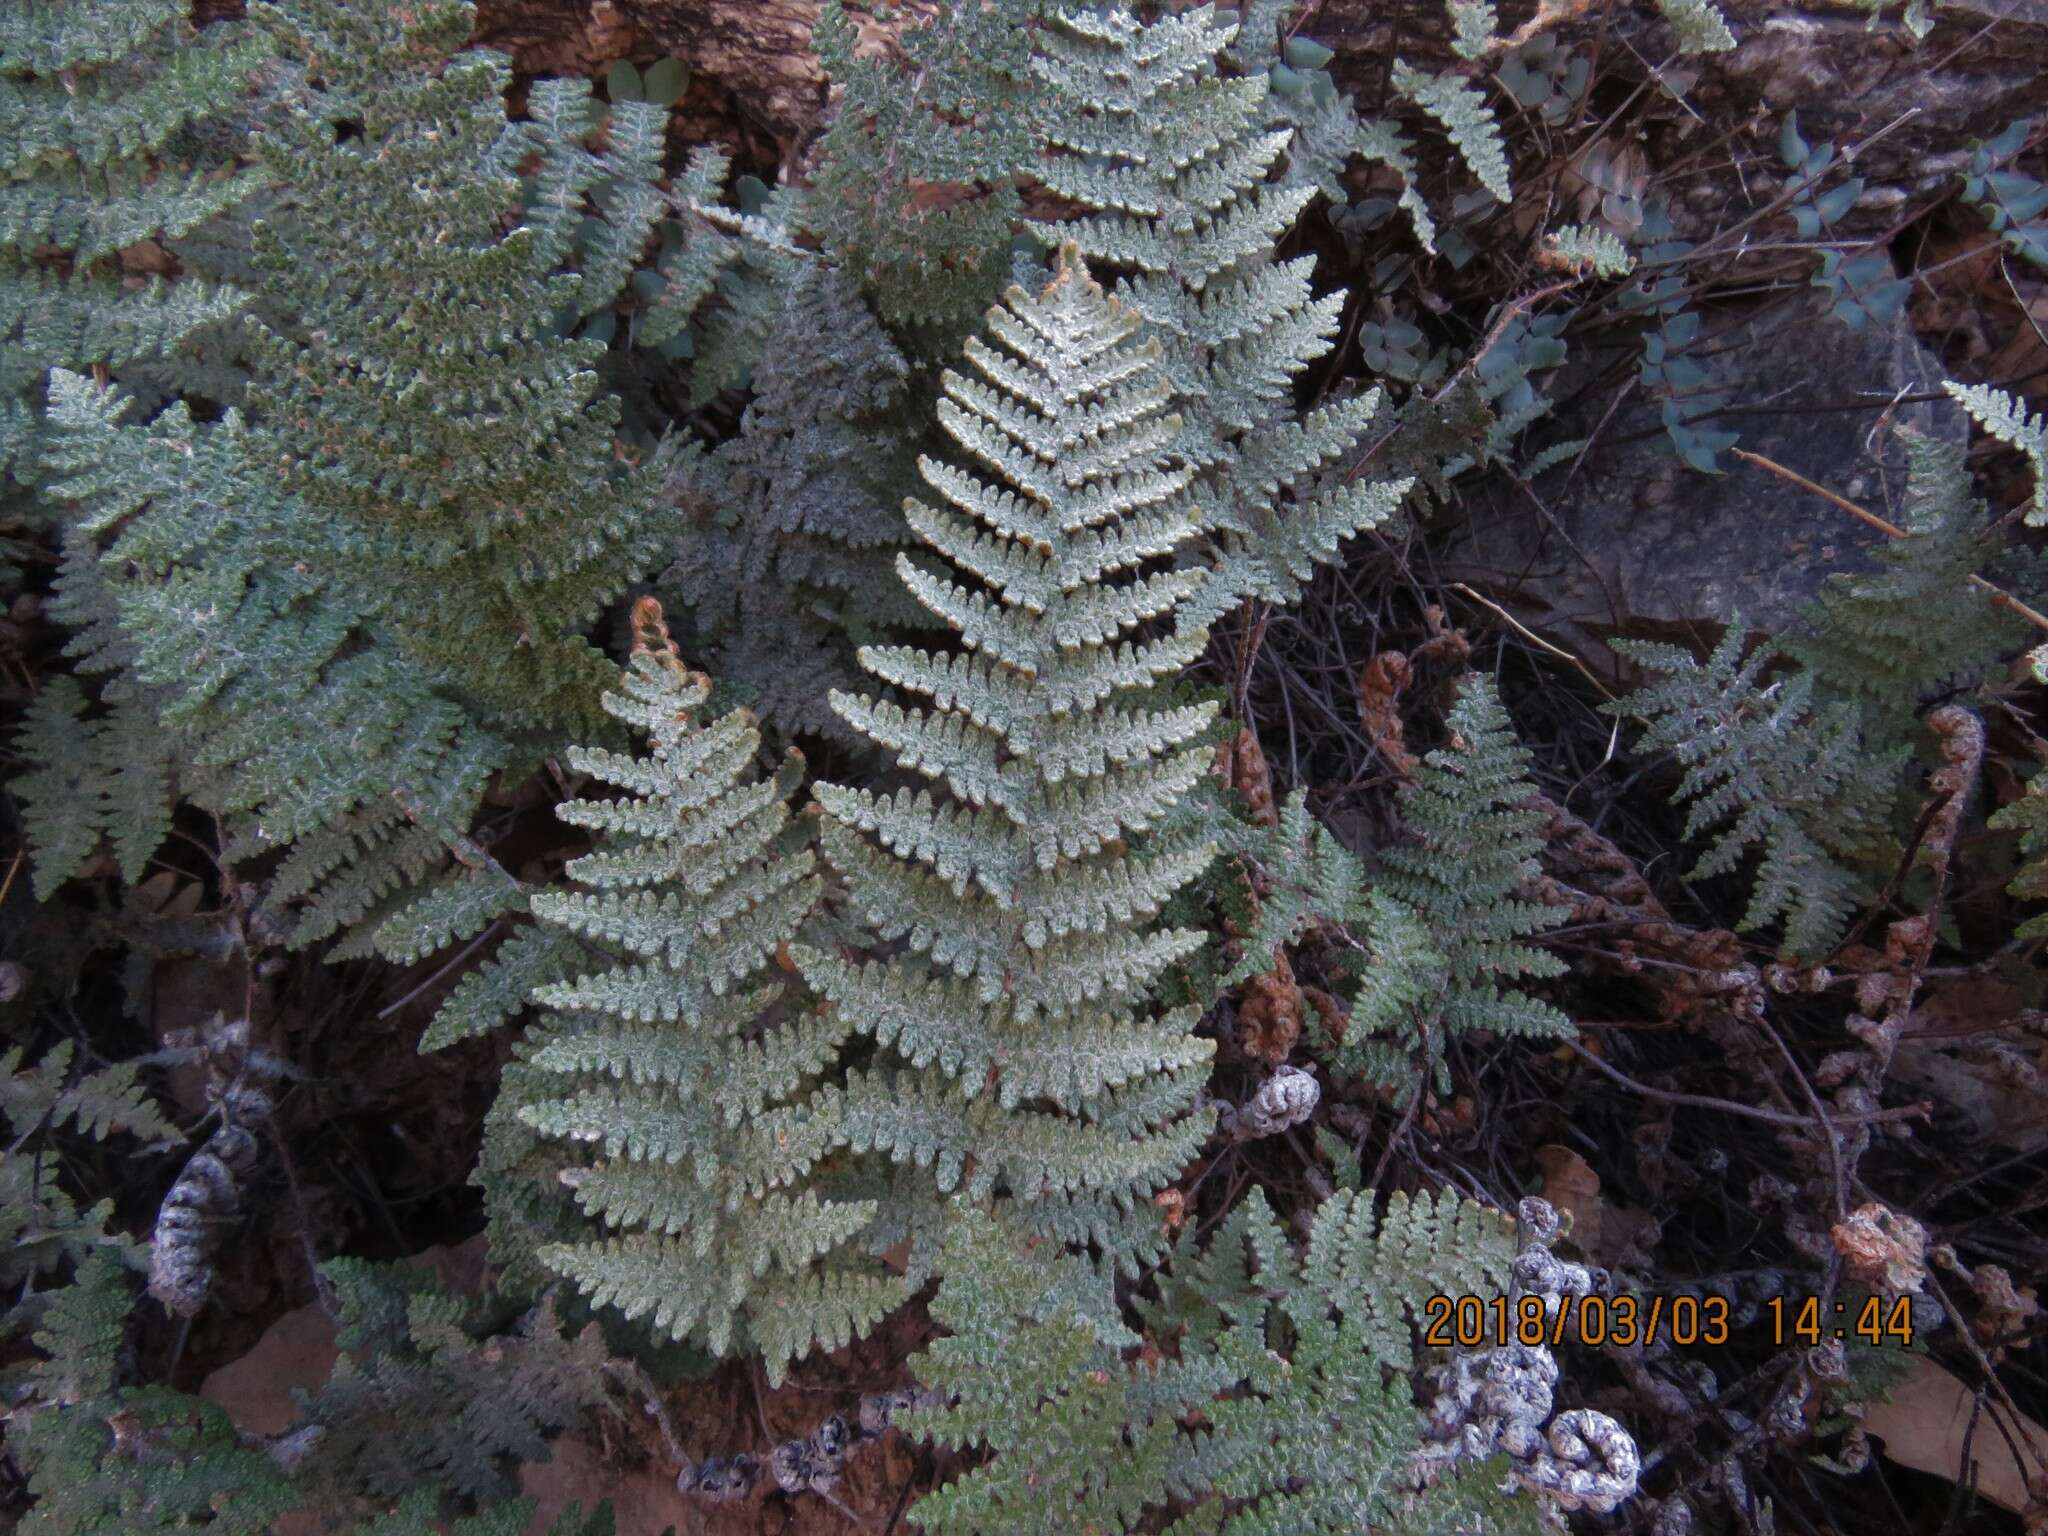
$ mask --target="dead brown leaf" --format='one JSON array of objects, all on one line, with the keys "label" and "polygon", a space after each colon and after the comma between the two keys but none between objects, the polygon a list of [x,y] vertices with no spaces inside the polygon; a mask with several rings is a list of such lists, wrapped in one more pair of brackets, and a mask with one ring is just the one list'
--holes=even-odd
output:
[{"label": "dead brown leaf", "polygon": [[1218,747],[1217,777],[1244,797],[1252,820],[1268,827],[1279,825],[1268,764],[1255,735],[1249,729],[1242,729],[1233,741]]},{"label": "dead brown leaf", "polygon": [[1552,1143],[1536,1149],[1534,1159],[1543,1176],[1543,1198],[1570,1217],[1569,1237],[1582,1251],[1590,1254],[1599,1251],[1605,1209],[1600,1199],[1601,1180],[1581,1155],[1569,1147]]},{"label": "dead brown leaf", "polygon": [[1398,708],[1398,697],[1411,678],[1412,670],[1408,657],[1400,651],[1381,652],[1369,659],[1359,676],[1358,688],[1361,720],[1371,741],[1388,767],[1403,779],[1412,778],[1418,766],[1418,759],[1407,749]]},{"label": "dead brown leaf", "polygon": [[[1869,1404],[1862,1426],[1866,1434],[1881,1440],[1886,1457],[1900,1465],[1960,1482],[1967,1476],[1982,1497],[2014,1513],[2024,1510],[2030,1499],[2028,1469],[2017,1459],[2006,1435],[1990,1419],[1997,1406],[1988,1402],[1971,1431],[1976,1395],[1959,1379],[1929,1357],[1912,1356],[1904,1380],[1891,1390],[1890,1401]],[[2030,1418],[2013,1423],[2008,1419],[2004,1427],[2029,1448],[2029,1463],[2039,1479],[2039,1468],[2048,1464],[2048,1432]],[[1967,1435],[1969,1462],[1965,1468],[1964,1443]]]},{"label": "dead brown leaf", "polygon": [[1926,1231],[1918,1222],[1873,1201],[1859,1207],[1830,1229],[1833,1245],[1846,1261],[1848,1274],[1860,1284],[1888,1295],[1922,1291],[1926,1277]]}]

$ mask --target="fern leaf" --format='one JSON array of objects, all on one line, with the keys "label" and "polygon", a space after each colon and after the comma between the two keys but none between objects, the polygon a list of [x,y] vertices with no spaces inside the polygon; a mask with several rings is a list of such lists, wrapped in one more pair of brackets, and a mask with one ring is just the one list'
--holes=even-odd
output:
[{"label": "fern leaf", "polygon": [[1988,435],[2024,454],[2034,477],[2034,494],[2027,506],[2025,521],[2030,525],[2048,524],[2048,421],[2026,412],[2022,403],[2007,393],[1982,385],[1965,385],[1947,381],[1943,386],[1947,393],[1962,406]]},{"label": "fern leaf", "polygon": [[[780,782],[754,777],[760,732],[743,710],[701,726],[694,715],[710,694],[707,680],[682,668],[651,598],[635,608],[636,643],[630,667],[604,707],[648,733],[646,756],[579,748],[578,769],[629,793],[618,799],[569,801],[559,809],[565,821],[599,829],[599,848],[569,866],[585,891],[537,893],[530,901],[541,933],[576,934],[639,958],[578,975],[567,965],[529,994],[549,1012],[526,1059],[518,1120],[544,1137],[604,1150],[601,1161],[568,1164],[559,1174],[589,1217],[627,1232],[601,1241],[587,1235],[540,1245],[537,1259],[601,1304],[719,1352],[758,1347],[777,1382],[791,1357],[864,1331],[901,1295],[897,1281],[864,1270],[843,1251],[873,1222],[873,1203],[822,1199],[806,1180],[840,1134],[830,1096],[808,1086],[830,1067],[848,1030],[836,1020],[775,1018],[779,989],[758,984],[770,957],[791,940],[820,892],[810,850],[786,847],[789,815]],[[524,981],[563,955],[538,935],[512,955],[509,968]]]},{"label": "fern leaf", "polygon": [[1482,91],[1452,74],[1428,75],[1396,60],[1391,80],[1395,92],[1421,109],[1440,124],[1472,174],[1493,197],[1504,203],[1512,197],[1505,146],[1497,120]]},{"label": "fern leaf", "polygon": [[1736,40],[1721,12],[1711,0],[1658,0],[1659,9],[1675,34],[1679,52],[1686,55],[1727,51],[1736,47]]},{"label": "fern leaf", "polygon": [[[809,947],[796,953],[807,979],[898,1064],[849,1084],[846,1113],[851,1142],[938,1170],[942,1189],[972,1160],[979,1186],[1002,1185],[1016,1201],[1118,1200],[1154,1187],[1201,1133],[1186,1092],[1207,1048],[1186,1034],[1188,1019],[1147,1012],[1153,978],[1198,938],[1151,927],[1150,915],[1214,850],[1151,849],[1145,838],[1202,774],[1204,751],[1187,743],[1212,712],[1149,709],[1147,675],[1087,678],[1142,621],[1171,612],[1200,581],[1200,572],[1150,572],[1123,552],[1128,519],[1144,518],[1144,549],[1164,554],[1194,534],[1185,478],[1163,472],[1170,430],[1156,347],[1133,340],[1141,317],[1101,294],[1070,248],[1053,283],[1036,297],[1013,288],[968,358],[979,378],[948,373],[942,424],[981,463],[979,473],[926,463],[926,479],[955,510],[913,509],[912,521],[958,578],[904,562],[905,584],[956,629],[973,668],[897,653],[863,652],[870,668],[932,694],[929,714],[865,698],[834,698],[845,719],[950,789],[885,796],[825,784],[815,792],[829,819],[825,843],[859,907],[911,939],[911,953],[889,966],[861,965]],[[1077,730],[1101,742],[1099,772],[1073,773]],[[1142,900],[1110,900],[1132,871],[1131,849],[1148,875]],[[1032,528],[1020,530],[1012,485],[1039,499]],[[1059,1112],[1022,1108],[1045,1095]]]}]

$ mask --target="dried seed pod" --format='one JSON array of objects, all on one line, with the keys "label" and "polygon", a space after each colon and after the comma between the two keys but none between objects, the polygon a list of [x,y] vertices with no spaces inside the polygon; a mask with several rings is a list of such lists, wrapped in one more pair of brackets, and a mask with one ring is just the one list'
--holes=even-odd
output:
[{"label": "dried seed pod", "polygon": [[742,1454],[729,1457],[712,1457],[692,1466],[685,1466],[677,1477],[677,1487],[680,1492],[694,1493],[716,1502],[740,1499],[750,1495],[762,1477],[760,1463],[752,1456]]},{"label": "dried seed pod", "polygon": [[230,1089],[219,1101],[223,1122],[187,1164],[163,1200],[153,1237],[148,1291],[176,1315],[192,1317],[204,1307],[214,1276],[214,1260],[222,1231],[240,1212],[243,1184],[256,1165],[260,1147],[256,1131],[268,1121],[271,1110],[269,1095],[257,1087],[245,1086]]},{"label": "dried seed pod", "polygon": [[1635,1492],[1640,1472],[1640,1457],[1632,1437],[1615,1421],[1603,1413],[1575,1408],[1559,1415],[1550,1425],[1544,1450],[1530,1466],[1517,1472],[1518,1479],[1562,1509],[1608,1514]]},{"label": "dried seed pod", "polygon": [[1224,1134],[1236,1140],[1247,1140],[1276,1135],[1309,1118],[1320,1101],[1320,1085],[1311,1072],[1284,1065],[1262,1083],[1255,1095],[1242,1106],[1224,1106],[1219,1119]]}]

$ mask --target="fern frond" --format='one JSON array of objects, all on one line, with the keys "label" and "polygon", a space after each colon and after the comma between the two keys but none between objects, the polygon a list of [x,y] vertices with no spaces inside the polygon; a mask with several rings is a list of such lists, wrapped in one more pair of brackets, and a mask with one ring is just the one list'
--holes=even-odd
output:
[{"label": "fern frond", "polygon": [[1526,942],[1561,920],[1560,911],[1518,898],[1517,890],[1538,873],[1541,816],[1521,804],[1534,790],[1526,775],[1531,754],[1521,744],[1489,678],[1469,675],[1447,718],[1449,743],[1429,754],[1398,799],[1410,840],[1383,854],[1367,930],[1372,960],[1334,1061],[1347,1068],[1397,1083],[1396,1060],[1419,1061],[1447,1088],[1442,1047],[1448,1034],[1479,1030],[1541,1038],[1570,1037],[1576,1030],[1557,1009],[1505,984],[1518,978],[1562,975],[1563,960]]},{"label": "fern frond", "polygon": [[1967,385],[1947,381],[1943,389],[1962,406],[1987,434],[2024,454],[2034,477],[2034,494],[2028,505],[2024,520],[2030,525],[2048,524],[2048,421],[2025,410],[2023,403],[2006,393],[1984,385]]},{"label": "fern frond", "polygon": [[[2018,648],[2025,631],[2023,623],[1970,579],[1993,564],[2000,551],[1989,537],[1989,512],[1975,496],[1961,449],[1915,432],[1901,431],[1909,468],[1901,520],[1906,536],[1882,542],[1869,553],[1873,569],[1830,577],[1807,612],[1799,633],[1787,638],[1786,647],[1831,695],[1856,700],[1870,739],[1888,749],[1916,743],[1924,733],[1913,717],[1924,700],[1942,687],[1975,686],[2001,657]],[[2025,598],[2040,578],[2024,561],[2015,560],[2012,576]],[[1927,621],[1937,611],[1942,622]]]},{"label": "fern frond", "polygon": [[[2023,796],[1991,814],[1987,824],[1996,830],[2017,832],[2019,852],[2024,862],[2007,886],[2008,893],[2022,900],[2038,901],[2048,898],[2048,768],[2039,769],[2028,779]],[[2024,920],[2015,930],[2015,939],[2032,939],[2048,933],[2048,913],[2038,913]]]},{"label": "fern frond", "polygon": [[[1341,402],[1298,423],[1294,418],[1294,380],[1332,345],[1342,297],[1317,298],[1310,287],[1311,258],[1274,262],[1274,244],[1318,190],[1313,175],[1271,180],[1294,135],[1273,124],[1277,101],[1265,76],[1225,78],[1218,67],[1235,34],[1209,6],[1143,23],[1124,11],[1066,16],[1044,30],[1034,64],[1050,95],[1038,176],[1089,213],[1042,227],[1044,239],[1074,241],[1083,253],[1124,272],[1115,292],[1142,314],[1162,348],[1161,373],[1180,418],[1176,447],[1194,468],[1208,523],[1210,579],[1181,622],[1202,628],[1250,596],[1289,603],[1316,567],[1335,560],[1344,541],[1387,520],[1410,484],[1350,485],[1343,482],[1379,402],[1373,397]],[[1262,451],[1287,443],[1289,462],[1259,462]]]},{"label": "fern frond", "polygon": [[1849,914],[1867,892],[1872,870],[1890,867],[1888,822],[1906,749],[1877,747],[1865,740],[1855,711],[1843,702],[1816,702],[1814,676],[1804,672],[1766,686],[1760,679],[1779,654],[1767,644],[1744,656],[1748,637],[1737,617],[1704,664],[1675,646],[1623,641],[1622,654],[1662,676],[1606,711],[1632,714],[1646,723],[1642,749],[1673,752],[1685,770],[1676,798],[1688,804],[1687,837],[1719,828],[1692,874],[1729,874],[1751,849],[1760,849],[1757,879],[1741,923],[1757,928],[1783,918],[1787,951],[1816,958],[1834,944]]},{"label": "fern frond", "polygon": [[[754,774],[761,735],[743,710],[699,725],[709,681],[682,668],[651,598],[636,608],[632,663],[604,707],[648,734],[647,756],[579,748],[574,767],[624,795],[564,803],[563,820],[599,829],[598,848],[568,866],[584,891],[537,893],[530,901],[540,929],[510,957],[519,979],[534,977],[561,952],[538,934],[573,934],[636,958],[581,974],[568,964],[529,994],[549,1011],[526,1058],[517,1118],[544,1137],[603,1149],[600,1162],[568,1164],[558,1175],[588,1216],[625,1235],[545,1243],[536,1256],[599,1303],[714,1351],[759,1347],[774,1381],[793,1357],[866,1330],[901,1296],[897,1281],[857,1266],[843,1251],[873,1220],[872,1202],[821,1200],[810,1174],[840,1136],[832,1097],[811,1085],[832,1065],[849,1027],[833,1019],[777,1016],[778,989],[757,983],[819,897],[812,853],[787,847],[786,785]],[[473,1003],[433,1037],[452,1038]]]},{"label": "fern frond", "polygon": [[1736,40],[1721,12],[1712,0],[1658,0],[1659,10],[1672,28],[1681,54],[1724,52],[1736,47]]},{"label": "fern frond", "polygon": [[1455,74],[1427,74],[1397,60],[1391,78],[1394,91],[1432,117],[1442,128],[1474,177],[1497,201],[1508,202],[1512,196],[1505,145],[1498,122],[1483,92]]},{"label": "fern frond", "polygon": [[[1134,521],[1147,559],[1168,553],[1195,533],[1184,480],[1164,471],[1171,428],[1156,347],[1133,339],[1141,317],[1101,293],[1070,248],[1052,284],[1036,297],[1013,288],[969,356],[981,379],[948,373],[942,424],[980,463],[979,472],[925,463],[925,478],[955,509],[913,508],[912,522],[956,578],[903,561],[907,587],[958,631],[965,655],[954,663],[907,652],[863,652],[870,669],[931,694],[929,714],[842,694],[833,700],[847,722],[947,786],[944,797],[819,786],[828,850],[860,908],[911,939],[910,953],[885,967],[802,948],[796,956],[810,982],[903,1065],[848,1085],[847,1116],[852,1144],[886,1149],[899,1161],[939,1165],[944,1188],[972,1161],[978,1186],[1004,1185],[1013,1199],[1121,1201],[1154,1187],[1201,1136],[1187,1072],[1207,1056],[1181,1016],[1152,1017],[1146,1007],[1153,979],[1199,937],[1152,927],[1152,914],[1214,851],[1148,843],[1145,836],[1202,774],[1204,750],[1187,744],[1212,711],[1151,708],[1149,668],[1131,674],[1127,636],[1176,608],[1201,580],[1199,572],[1151,572],[1126,552]],[[1057,1113],[1022,1107],[1049,1098]],[[1032,500],[1008,492],[1024,480]]]}]

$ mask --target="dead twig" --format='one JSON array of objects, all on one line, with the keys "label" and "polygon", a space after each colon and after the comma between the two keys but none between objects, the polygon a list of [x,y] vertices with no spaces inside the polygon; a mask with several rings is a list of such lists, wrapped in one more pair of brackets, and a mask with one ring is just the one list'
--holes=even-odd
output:
[{"label": "dead twig", "polygon": [[[1813,1131],[1817,1123],[1809,1117],[1765,1109],[1718,1097],[1659,1089],[1637,1081],[1573,1041],[1562,1041],[1565,1048],[1629,1091],[1659,1102],[1711,1109],[1771,1124]],[[1907,1106],[1855,1115],[1834,1116],[1836,1124],[1889,1122],[1927,1117],[1932,1112],[1932,1103],[1921,1101]]]},{"label": "dead twig", "polygon": [[[1818,496],[1891,538],[1902,539],[1908,537],[1907,531],[1768,457],[1740,448],[1730,450],[1735,457],[1757,466],[1800,488]],[[1969,584],[1988,594],[1992,601],[2038,628],[2048,631],[2048,617],[1985,578],[1973,573],[1967,577]]]}]

